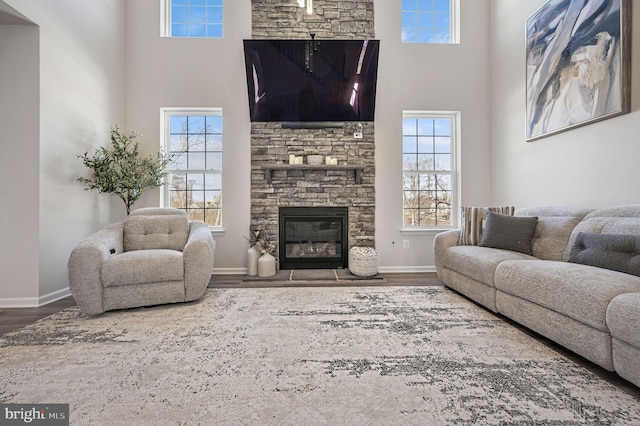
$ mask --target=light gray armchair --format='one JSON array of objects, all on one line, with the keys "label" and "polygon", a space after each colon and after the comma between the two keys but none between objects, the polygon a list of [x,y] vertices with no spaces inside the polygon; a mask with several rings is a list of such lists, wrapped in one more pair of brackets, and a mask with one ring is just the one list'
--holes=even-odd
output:
[{"label": "light gray armchair", "polygon": [[200,221],[190,221],[185,211],[169,208],[142,208],[132,212],[125,221],[110,225],[80,242],[72,252],[68,264],[69,285],[73,296],[80,309],[86,314],[95,315],[111,310],[196,300],[203,295],[210,280],[214,261],[215,242],[207,225]]}]

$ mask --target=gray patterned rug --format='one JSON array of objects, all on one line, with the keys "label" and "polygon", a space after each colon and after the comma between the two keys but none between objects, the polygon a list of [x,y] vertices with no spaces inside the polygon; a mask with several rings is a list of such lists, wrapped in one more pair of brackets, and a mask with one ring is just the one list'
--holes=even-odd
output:
[{"label": "gray patterned rug", "polygon": [[640,425],[640,401],[496,317],[447,289],[430,287],[309,287],[293,288],[209,289],[201,302],[112,312],[93,318],[83,316],[73,307],[0,339],[0,402],[27,403],[70,403],[71,424],[114,425],[462,425],[528,424],[545,425]]}]

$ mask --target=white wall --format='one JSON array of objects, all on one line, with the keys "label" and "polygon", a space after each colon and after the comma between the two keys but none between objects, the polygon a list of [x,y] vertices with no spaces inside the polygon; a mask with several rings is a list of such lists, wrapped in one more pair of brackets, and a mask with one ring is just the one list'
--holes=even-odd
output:
[{"label": "white wall", "polygon": [[492,172],[493,202],[497,204],[510,204],[520,207],[536,205],[559,205],[597,208],[612,205],[640,202],[640,194],[637,187],[640,180],[640,169],[637,164],[640,153],[638,130],[640,99],[640,46],[636,41],[640,39],[640,8],[633,7],[632,106],[631,113],[530,142],[525,142],[525,20],[544,4],[545,0],[492,0],[491,5],[491,52]]},{"label": "white wall", "polygon": [[[381,254],[381,266],[387,270],[433,270],[432,235],[402,236],[402,193],[401,126],[402,110],[462,110],[463,163],[464,167],[462,201],[469,204],[486,204],[490,198],[489,148],[488,1],[462,1],[462,44],[452,46],[403,45],[400,41],[400,20],[401,0],[375,0],[376,37],[381,39],[381,49],[376,117],[376,196],[378,204],[376,216],[376,241]],[[242,39],[251,37],[251,1],[225,1],[224,39],[218,40],[160,38],[160,14],[157,0],[127,1],[127,127],[144,134],[146,150],[156,150],[160,140],[159,111],[161,107],[224,107],[224,141],[223,208],[224,236],[217,236],[216,269],[228,272],[244,269],[247,245],[244,239],[249,230],[250,126],[247,106]],[[159,191],[149,191],[138,205],[158,205]],[[411,239],[411,250],[402,249],[402,239]]]},{"label": "white wall", "polygon": [[[221,272],[240,272],[245,265],[246,241],[249,226],[250,126],[246,100],[242,39],[251,37],[251,1],[225,1],[225,37],[221,40],[188,40],[161,38],[159,0],[105,0],[88,2],[80,0],[4,0],[40,27],[40,93],[38,150],[39,231],[33,226],[27,234],[38,241],[38,249],[18,262],[23,267],[39,262],[38,291],[19,283],[4,281],[0,285],[0,302],[3,297],[44,297],[66,287],[66,263],[70,252],[77,242],[107,223],[124,218],[124,209],[119,200],[84,190],[74,179],[87,173],[76,156],[108,142],[108,128],[115,124],[143,134],[141,149],[146,153],[157,150],[160,140],[160,107],[222,107],[224,111],[224,235],[217,238],[216,268]],[[458,110],[462,112],[462,204],[486,204],[491,200],[489,121],[489,0],[461,2],[461,45],[447,46],[404,45],[400,43],[400,0],[375,0],[376,37],[382,39],[376,123],[377,212],[376,237],[383,270],[429,270],[433,268],[432,235],[402,235],[401,158],[400,148],[402,110]],[[149,190],[135,207],[159,205],[159,190]],[[402,249],[402,239],[410,239],[411,250]]]},{"label": "white wall", "polygon": [[[65,290],[68,286],[66,266],[70,252],[79,241],[107,223],[124,218],[125,209],[107,196],[83,191],[83,186],[75,181],[78,176],[87,175],[87,171],[76,156],[86,151],[93,152],[98,146],[108,143],[109,127],[124,122],[124,20],[124,0],[103,0],[99,1],[69,0],[44,1],[32,0],[5,0],[8,4],[39,26],[39,106],[29,105],[29,113],[39,115],[39,123],[33,124],[39,131],[35,148],[31,146],[38,154],[20,164],[20,169],[38,170],[38,204],[28,202],[31,212],[17,225],[28,240],[38,239],[38,247],[13,262],[11,269],[31,269],[36,261],[39,278],[37,289],[18,280],[3,280],[0,284],[0,302],[5,306],[13,304],[35,305],[66,294]],[[11,176],[3,169],[3,180]]]},{"label": "white wall", "polygon": [[[401,120],[403,110],[461,111],[462,205],[487,205],[491,198],[490,185],[489,94],[489,0],[461,1],[460,20],[461,32],[459,45],[401,44],[401,0],[374,0],[376,37],[381,40],[376,110],[376,242],[380,255],[381,271],[434,271],[433,242],[435,234],[403,235],[400,231],[402,224],[402,192]],[[410,240],[410,249],[403,249],[402,240]]]},{"label": "white wall", "polygon": [[[220,39],[177,39],[160,37],[160,13],[158,0],[136,0],[127,2],[127,64],[126,68],[127,88],[127,128],[142,133],[144,141],[144,149],[150,152],[159,148],[160,140],[160,107],[223,107],[223,225],[226,233],[214,237],[217,244],[215,267],[218,272],[242,272],[237,268],[244,268],[248,245],[243,237],[249,235],[250,193],[250,127],[242,39],[251,38],[251,1],[224,1],[224,37]],[[149,190],[135,207],[158,206],[160,190]]]},{"label": "white wall", "polygon": [[0,234],[3,242],[0,246],[0,298],[22,298],[38,294],[38,196],[39,192],[38,151],[39,129],[38,122],[39,76],[39,31],[36,25],[25,24],[19,25],[0,25],[0,129],[0,198],[4,206],[0,210]]}]

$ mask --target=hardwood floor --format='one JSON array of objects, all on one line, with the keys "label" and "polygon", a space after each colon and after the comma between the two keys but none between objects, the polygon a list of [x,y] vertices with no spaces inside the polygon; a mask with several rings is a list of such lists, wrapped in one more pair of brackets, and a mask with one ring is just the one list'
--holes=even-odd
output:
[{"label": "hardwood floor", "polygon": [[[35,322],[40,319],[48,316],[64,309],[75,305],[73,298],[69,297],[38,308],[0,308],[0,336]],[[591,371],[599,377],[640,400],[640,388],[621,378],[614,373],[607,371],[528,329],[501,315],[491,312],[520,330],[528,334],[545,345]],[[360,285],[413,286],[443,286],[434,273],[406,273],[388,274],[384,273],[384,281],[375,284],[370,281],[360,283]],[[212,288],[245,288],[265,286],[284,286],[283,284],[248,281],[243,281],[244,275],[213,275],[209,287]],[[300,285],[317,286],[343,286],[346,282],[337,282],[331,283],[323,282],[319,283],[305,282]],[[356,286],[359,281],[350,281],[347,285]]]},{"label": "hardwood floor", "polygon": [[71,306],[75,306],[75,302],[71,296],[57,301],[38,308],[0,308],[0,336],[29,324],[31,324],[42,318],[46,317]]}]

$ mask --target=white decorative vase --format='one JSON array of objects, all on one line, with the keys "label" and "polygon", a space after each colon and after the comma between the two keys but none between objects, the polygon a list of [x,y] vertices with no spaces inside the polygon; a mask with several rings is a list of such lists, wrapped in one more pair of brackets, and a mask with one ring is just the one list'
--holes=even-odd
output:
[{"label": "white decorative vase", "polygon": [[260,256],[259,250],[255,246],[251,246],[247,251],[247,275],[253,276],[257,275],[258,271],[258,259]]},{"label": "white decorative vase", "polygon": [[258,277],[268,277],[272,276],[276,274],[276,261],[275,257],[268,253],[264,253],[258,260]]},{"label": "white decorative vase", "polygon": [[307,158],[307,163],[310,165],[321,165],[323,161],[323,156],[319,155],[308,155]]}]

